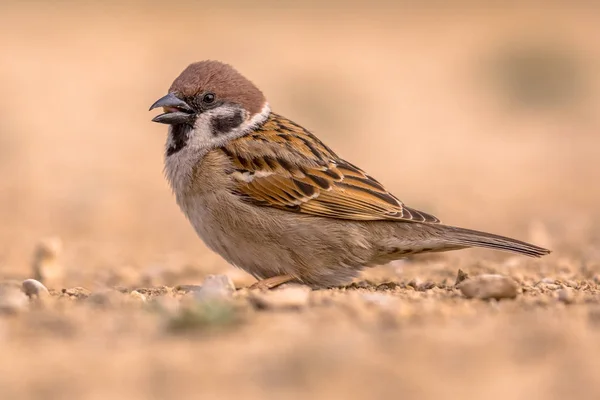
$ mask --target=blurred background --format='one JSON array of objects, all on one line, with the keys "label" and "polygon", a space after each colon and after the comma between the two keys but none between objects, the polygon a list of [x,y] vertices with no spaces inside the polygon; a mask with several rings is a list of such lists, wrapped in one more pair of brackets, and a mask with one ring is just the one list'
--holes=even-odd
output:
[{"label": "blurred background", "polygon": [[[189,63],[211,58],[232,64],[264,91],[273,109],[311,130],[343,157],[367,170],[407,204],[438,216],[446,223],[513,236],[553,248],[555,257],[589,261],[598,259],[600,184],[600,8],[593,2],[565,2],[372,1],[368,2],[268,1],[123,1],[119,2],[21,1],[4,0],[0,5],[0,228],[0,276],[28,278],[34,249],[40,238],[57,237],[62,241],[62,262],[70,272],[62,284],[76,286],[112,276],[112,284],[125,284],[124,270],[147,274],[149,285],[178,284],[162,272],[188,270],[204,273],[233,270],[201,243],[177,207],[162,172],[166,127],[149,122],[155,113],[146,111]],[[492,260],[505,260],[507,255],[470,250],[463,254],[443,255],[445,261],[480,255]]]},{"label": "blurred background", "polygon": [[[273,1],[253,2],[84,2],[2,2],[0,25],[3,41],[0,56],[0,160],[1,186],[0,271],[17,270],[27,263],[37,237],[57,234],[67,243],[65,254],[77,269],[97,268],[104,264],[125,263],[140,267],[163,262],[170,254],[198,262],[208,253],[178,209],[161,172],[166,128],[150,122],[149,105],[165,93],[173,80],[190,62],[212,58],[232,64],[263,90],[275,111],[309,128],[344,157],[374,175],[407,204],[436,214],[443,222],[523,237],[532,223],[542,222],[561,232],[589,223],[598,216],[599,189],[600,73],[600,15],[594,7],[568,4],[506,6],[467,3],[413,2],[334,3]],[[218,257],[202,262],[221,263]]]}]

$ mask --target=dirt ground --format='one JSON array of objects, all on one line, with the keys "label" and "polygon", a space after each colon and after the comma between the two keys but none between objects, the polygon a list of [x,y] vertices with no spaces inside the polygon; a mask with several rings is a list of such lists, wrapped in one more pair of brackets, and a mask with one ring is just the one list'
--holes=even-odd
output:
[{"label": "dirt ground", "polygon": [[[357,4],[204,2],[54,3],[8,1],[0,4],[0,176],[0,399],[293,398],[514,399],[600,398],[600,168],[600,67],[600,13],[593,4],[513,7],[417,6],[410,2]],[[165,127],[150,123],[149,105],[165,93],[174,77],[190,62],[209,58],[230,62],[262,88],[274,110],[311,129],[340,154],[368,171],[410,206],[429,212],[452,224],[511,236],[553,249],[553,254],[538,260],[485,250],[469,250],[414,258],[371,269],[347,287],[316,291],[289,286],[268,294],[245,290],[254,280],[207,250],[179,211],[161,172]],[[472,280],[483,274],[501,274],[515,284],[516,298],[484,300],[467,298],[455,284],[460,269]],[[22,280],[41,279],[50,293],[29,299],[20,290]],[[209,275],[228,275],[237,290],[226,281]]]}]

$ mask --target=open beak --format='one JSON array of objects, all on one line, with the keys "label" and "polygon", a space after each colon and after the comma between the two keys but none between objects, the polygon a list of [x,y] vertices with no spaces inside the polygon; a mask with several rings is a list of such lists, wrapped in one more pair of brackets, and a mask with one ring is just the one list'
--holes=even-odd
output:
[{"label": "open beak", "polygon": [[195,115],[195,111],[184,101],[180,99],[172,93],[170,93],[155,102],[150,108],[149,111],[162,106],[165,112],[156,116],[151,120],[154,122],[173,125],[184,124],[193,124]]}]

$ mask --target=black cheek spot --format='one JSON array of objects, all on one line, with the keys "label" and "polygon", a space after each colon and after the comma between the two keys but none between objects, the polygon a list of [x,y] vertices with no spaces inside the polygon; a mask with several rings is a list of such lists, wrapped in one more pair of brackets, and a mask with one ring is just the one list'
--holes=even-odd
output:
[{"label": "black cheek spot", "polygon": [[211,120],[211,124],[212,132],[215,136],[227,133],[233,129],[237,128],[242,124],[243,120],[242,111],[238,110],[231,115],[225,116],[216,116]]},{"label": "black cheek spot", "polygon": [[186,145],[188,140],[188,133],[191,128],[186,125],[174,125],[172,128],[171,138],[172,142],[168,148],[165,155],[170,156],[178,152],[183,149]]}]

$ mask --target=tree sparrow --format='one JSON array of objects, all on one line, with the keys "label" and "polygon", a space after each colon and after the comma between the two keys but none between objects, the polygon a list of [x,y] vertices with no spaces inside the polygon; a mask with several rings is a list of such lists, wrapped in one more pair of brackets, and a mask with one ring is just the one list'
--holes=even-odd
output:
[{"label": "tree sparrow", "polygon": [[230,66],[216,61],[203,61],[189,65],[172,84],[167,95],[155,102],[149,110],[161,107],[165,110],[151,121],[169,125],[165,159],[165,173],[180,207],[206,245],[230,263],[243,269],[259,280],[253,287],[271,288],[289,281],[297,281],[315,288],[335,286],[346,283],[365,267],[384,264],[411,254],[481,247],[510,251],[534,257],[549,254],[549,250],[517,240],[488,233],[444,225],[435,216],[408,207],[364,171],[340,157],[308,130],[286,118],[272,112],[264,95],[257,87]]}]

